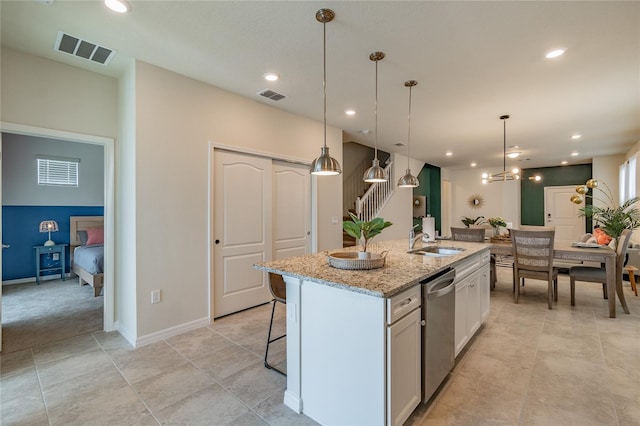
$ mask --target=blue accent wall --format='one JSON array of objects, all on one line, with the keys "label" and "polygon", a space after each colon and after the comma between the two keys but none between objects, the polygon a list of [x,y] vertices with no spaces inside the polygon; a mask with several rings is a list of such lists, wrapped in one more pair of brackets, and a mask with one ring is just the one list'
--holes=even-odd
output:
[{"label": "blue accent wall", "polygon": [[[35,253],[34,246],[43,245],[48,238],[48,233],[39,233],[39,223],[44,220],[54,220],[58,223],[59,231],[51,233],[51,238],[55,243],[70,244],[70,216],[102,216],[104,212],[103,206],[2,206],[2,221],[3,243],[9,244],[11,248],[3,249],[2,258],[2,281],[25,278],[35,277]],[[43,267],[52,266],[52,260],[43,255],[41,259]],[[65,271],[69,273],[69,252],[67,247]]]}]

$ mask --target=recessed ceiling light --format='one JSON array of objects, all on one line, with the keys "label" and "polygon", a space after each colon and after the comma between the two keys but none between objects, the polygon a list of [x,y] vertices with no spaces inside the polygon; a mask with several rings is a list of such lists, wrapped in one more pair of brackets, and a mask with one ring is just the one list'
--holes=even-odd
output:
[{"label": "recessed ceiling light", "polygon": [[580,154],[577,152],[573,152],[572,151],[571,156],[577,156]]},{"label": "recessed ceiling light", "polygon": [[567,49],[565,48],[556,48],[558,49],[554,49],[546,53],[545,56],[548,59],[550,59],[558,57],[562,55],[566,52]]},{"label": "recessed ceiling light", "polygon": [[447,156],[452,156],[453,154],[452,152],[448,151],[444,154]]},{"label": "recessed ceiling light", "polygon": [[507,158],[508,157],[512,159],[516,158],[522,153],[518,152],[511,152],[507,154]]},{"label": "recessed ceiling light", "polygon": [[351,109],[347,109],[349,110],[345,110],[345,114],[351,116],[355,115],[356,114],[355,110]]},{"label": "recessed ceiling light", "polygon": [[568,161],[564,160],[562,162],[561,160],[561,165],[567,165],[568,163]]},{"label": "recessed ceiling light", "polygon": [[131,7],[128,1],[124,0],[104,0],[104,4],[111,10],[118,13],[125,13],[130,11]]},{"label": "recessed ceiling light", "polygon": [[476,167],[477,165],[477,163],[475,162],[473,162],[469,165],[472,167]]},{"label": "recessed ceiling light", "polygon": [[581,138],[583,136],[579,134],[575,134],[571,136],[571,139],[576,140]]},{"label": "recessed ceiling light", "polygon": [[277,81],[279,78],[279,74],[275,73],[265,73],[263,76],[265,80],[270,81]]}]

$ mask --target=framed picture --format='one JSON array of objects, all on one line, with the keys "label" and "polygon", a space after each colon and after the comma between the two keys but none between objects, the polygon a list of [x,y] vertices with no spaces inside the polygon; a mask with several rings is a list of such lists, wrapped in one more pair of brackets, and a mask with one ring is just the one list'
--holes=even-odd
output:
[{"label": "framed picture", "polygon": [[414,218],[418,218],[426,216],[427,206],[427,201],[426,196],[413,196],[413,216]]}]

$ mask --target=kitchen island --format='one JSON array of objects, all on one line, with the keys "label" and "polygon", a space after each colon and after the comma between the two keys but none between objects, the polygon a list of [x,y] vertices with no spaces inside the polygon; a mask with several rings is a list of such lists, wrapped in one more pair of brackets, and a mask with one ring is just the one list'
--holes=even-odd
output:
[{"label": "kitchen island", "polygon": [[[427,245],[462,248],[461,253],[445,256],[409,254],[407,240],[372,243],[369,250],[374,253],[387,252],[384,268],[369,270],[343,270],[328,266],[327,252],[278,260],[254,265],[259,269],[284,276],[287,292],[287,386],[284,403],[297,412],[302,412],[322,424],[398,424],[404,422],[421,400],[421,317],[420,313],[421,295],[420,282],[450,268],[458,269],[462,264],[469,274],[484,270],[486,277],[476,288],[486,294],[485,308],[480,307],[479,293],[475,293],[474,310],[488,316],[488,271],[489,245],[445,240]],[[459,321],[467,322],[465,313],[469,297],[465,296],[465,306],[458,306],[458,292],[456,286],[456,332],[458,336]],[[426,326],[437,327],[438,323]]]}]

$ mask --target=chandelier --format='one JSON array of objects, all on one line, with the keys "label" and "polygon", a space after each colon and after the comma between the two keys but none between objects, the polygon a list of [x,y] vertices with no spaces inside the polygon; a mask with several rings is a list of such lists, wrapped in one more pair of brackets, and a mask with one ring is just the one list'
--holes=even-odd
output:
[{"label": "chandelier", "polygon": [[506,150],[506,120],[511,117],[508,115],[503,115],[499,117],[503,122],[503,169],[500,173],[492,174],[482,173],[482,182],[483,184],[496,182],[501,181],[505,181],[520,180],[520,171],[518,168],[514,168],[511,170],[506,170],[506,159],[507,155]]}]

